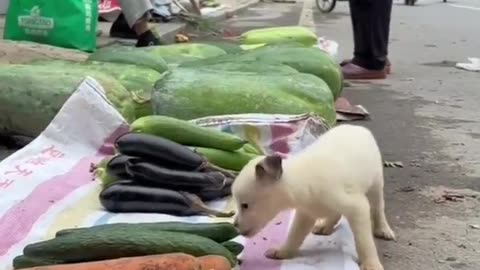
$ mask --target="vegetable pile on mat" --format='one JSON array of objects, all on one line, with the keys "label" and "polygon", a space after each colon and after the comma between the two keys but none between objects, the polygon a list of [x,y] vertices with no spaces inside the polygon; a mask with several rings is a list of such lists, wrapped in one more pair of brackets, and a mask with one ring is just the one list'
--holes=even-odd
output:
[{"label": "vegetable pile on mat", "polygon": [[[178,216],[205,215],[230,218],[234,212],[222,212],[207,206],[207,202],[224,198],[231,194],[231,186],[238,172],[250,161],[264,154],[258,146],[237,136],[214,129],[198,126],[188,121],[200,117],[249,113],[290,114],[313,113],[325,119],[328,124],[335,125],[336,117],[334,102],[342,93],[343,79],[339,65],[326,53],[315,47],[317,35],[302,27],[276,27],[249,31],[241,35],[237,44],[217,43],[204,44],[189,43],[143,48],[116,46],[99,49],[84,62],[54,61],[39,61],[21,65],[0,65],[0,135],[20,135],[36,137],[44,130],[85,77],[94,77],[102,87],[106,97],[130,125],[130,131],[115,140],[115,154],[92,166],[92,171],[102,184],[99,200],[105,210],[115,213],[154,213]],[[27,245],[20,256],[13,260],[14,269],[49,270],[110,270],[171,269],[194,270],[224,270],[233,268],[238,262],[237,258],[244,246],[232,240],[239,234],[231,223],[203,223],[161,222],[132,224],[122,223],[62,230],[52,239]]]},{"label": "vegetable pile on mat", "polygon": [[130,132],[121,136],[115,141],[116,155],[109,157],[94,168],[94,172],[101,180],[103,184],[103,189],[100,194],[100,202],[109,212],[129,212],[160,213],[181,216],[186,216],[203,214],[221,217],[231,217],[234,213],[216,211],[203,203],[231,195],[231,186],[237,172],[252,159],[260,155],[261,151],[251,144],[234,135],[208,128],[198,126],[187,121],[164,116],[148,116],[137,119],[130,127]]},{"label": "vegetable pile on mat", "polygon": [[88,75],[99,82],[112,104],[130,123],[141,117],[152,115],[163,115],[188,120],[209,116],[252,113],[281,114],[292,114],[313,113],[325,119],[328,124],[335,125],[336,117],[334,102],[342,94],[343,78],[339,64],[327,53],[316,47],[317,35],[301,26],[258,29],[243,33],[236,43],[187,43],[141,48],[116,45],[99,49],[82,62],[43,60],[21,65],[0,65],[0,135],[19,135],[36,137],[44,130],[81,81]]},{"label": "vegetable pile on mat", "polygon": [[[126,270],[145,270],[141,266],[146,264],[151,265],[150,269],[162,270],[181,269],[193,270],[204,269],[228,270],[237,264],[237,257],[243,250],[243,246],[231,240],[239,235],[235,227],[228,222],[212,223],[157,222],[159,223],[144,223],[132,224],[122,223],[101,225],[87,228],[77,228],[58,231],[53,239],[27,245],[23,251],[23,255],[17,256],[13,262],[14,269],[22,269],[33,267],[37,270],[78,270],[84,269],[107,270],[113,269]],[[43,267],[41,266],[56,265],[55,267]],[[111,268],[114,264],[116,268]]]}]

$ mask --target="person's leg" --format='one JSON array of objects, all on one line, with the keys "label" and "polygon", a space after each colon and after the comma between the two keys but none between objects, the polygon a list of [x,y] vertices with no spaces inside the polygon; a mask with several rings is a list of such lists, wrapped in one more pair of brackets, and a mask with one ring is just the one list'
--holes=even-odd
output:
[{"label": "person's leg", "polygon": [[161,43],[159,38],[150,29],[148,22],[150,18],[150,12],[153,8],[150,0],[119,0],[119,3],[126,21],[131,29],[133,29],[137,36],[138,41],[136,46],[139,47],[155,45],[160,45]]},{"label": "person's leg", "polygon": [[363,77],[368,79],[385,78],[385,72],[384,70],[387,58],[390,16],[391,14],[392,0],[350,0],[350,8],[354,38],[354,57],[351,63],[346,64],[342,67],[346,78],[357,78],[361,79]]}]

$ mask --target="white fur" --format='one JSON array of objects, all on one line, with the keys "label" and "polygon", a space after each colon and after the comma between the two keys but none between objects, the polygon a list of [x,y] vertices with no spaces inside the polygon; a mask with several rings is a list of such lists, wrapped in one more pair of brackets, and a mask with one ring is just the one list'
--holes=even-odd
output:
[{"label": "white fur", "polygon": [[383,191],[383,164],[378,146],[371,132],[363,127],[344,124],[331,129],[303,151],[282,161],[278,179],[272,174],[268,177],[259,178],[257,164],[264,164],[264,157],[253,160],[243,168],[233,185],[232,191],[239,209],[235,222],[242,234],[248,237],[255,235],[282,210],[294,208],[296,212],[287,240],[281,248],[268,250],[266,256],[273,259],[284,259],[294,257],[306,236],[312,231],[317,234],[330,234],[334,232],[335,226],[342,215],[346,217],[353,231],[362,270],[382,270],[383,268],[378,256],[373,236],[391,240],[395,237],[385,217]]}]

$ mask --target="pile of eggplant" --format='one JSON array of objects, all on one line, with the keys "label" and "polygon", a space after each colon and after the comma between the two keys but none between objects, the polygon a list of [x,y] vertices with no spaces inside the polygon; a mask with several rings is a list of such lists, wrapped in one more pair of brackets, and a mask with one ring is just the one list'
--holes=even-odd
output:
[{"label": "pile of eggplant", "polygon": [[231,195],[231,186],[234,180],[235,172],[226,170],[209,163],[207,159],[187,147],[167,139],[149,134],[137,133],[128,133],[119,137],[115,143],[117,154],[111,157],[91,169],[103,184],[103,188],[99,196],[100,202],[107,211],[118,213],[138,212],[143,213],[160,213],[179,216],[206,215],[221,217],[228,217],[233,216],[233,212],[222,212],[208,207],[204,202],[219,199]]}]

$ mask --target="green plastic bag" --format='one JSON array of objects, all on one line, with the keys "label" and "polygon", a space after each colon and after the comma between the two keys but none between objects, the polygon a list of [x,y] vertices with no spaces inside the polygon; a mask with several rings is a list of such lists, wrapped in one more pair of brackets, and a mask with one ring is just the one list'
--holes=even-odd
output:
[{"label": "green plastic bag", "polygon": [[59,1],[47,0],[10,0],[10,3],[6,18],[4,35],[4,39],[20,41],[29,41],[57,46],[67,48],[77,49],[88,52],[94,51],[96,47],[96,33],[98,22],[98,0],[63,0]]}]

